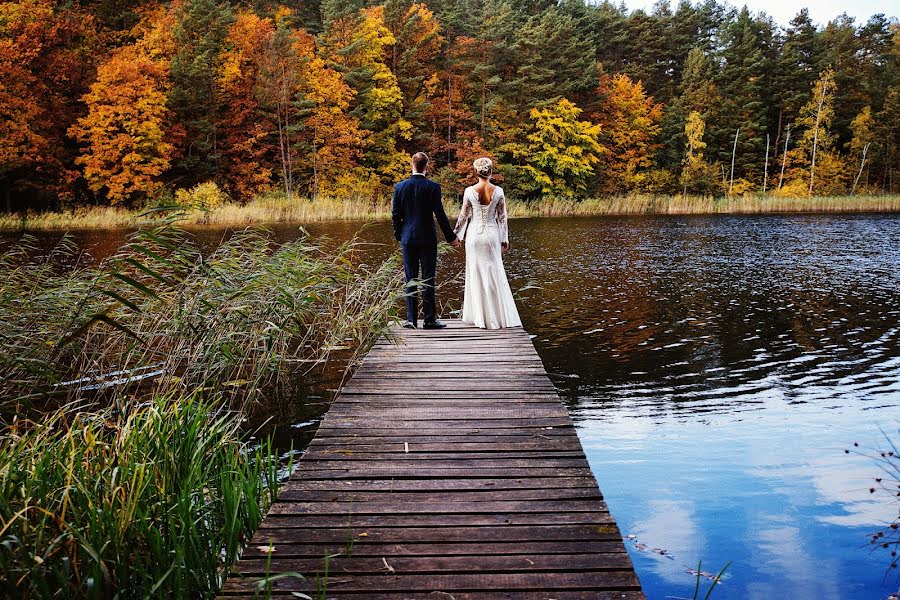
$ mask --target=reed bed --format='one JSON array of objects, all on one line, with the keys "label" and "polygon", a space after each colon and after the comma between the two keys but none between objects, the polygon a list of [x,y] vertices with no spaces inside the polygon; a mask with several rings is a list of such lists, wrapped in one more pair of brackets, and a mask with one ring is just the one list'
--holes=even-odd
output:
[{"label": "reed bed", "polygon": [[323,197],[313,200],[295,197],[289,200],[283,193],[269,193],[254,198],[245,203],[229,201],[213,207],[167,205],[150,209],[129,209],[114,207],[84,207],[63,211],[12,213],[0,214],[0,230],[24,231],[29,230],[99,229],[117,228],[138,228],[152,225],[156,222],[163,222],[176,212],[181,223],[191,225],[236,226],[283,223],[305,224],[329,221],[373,221],[390,219],[391,209],[389,198],[375,201],[356,198],[339,199]]},{"label": "reed bed", "polygon": [[59,265],[75,260],[77,250],[66,236],[49,256],[39,256],[27,234],[0,257],[0,269],[6,274],[0,285],[0,362],[0,418],[45,405],[127,393],[166,395],[203,389],[206,396],[227,399],[235,409],[252,410],[255,401],[273,397],[289,397],[316,367],[326,363],[334,350],[363,349],[387,326],[400,295],[400,263],[397,256],[371,268],[354,260],[362,245],[354,239],[328,254],[307,237],[277,247],[263,229],[238,231],[208,256],[203,256],[186,232],[167,226],[136,232],[122,248],[95,268],[64,268]]},{"label": "reed bed", "polygon": [[547,217],[657,214],[661,215],[797,213],[884,212],[900,212],[900,195],[823,197],[785,198],[770,196],[748,196],[721,198],[697,196],[654,196],[637,195],[611,198],[594,198],[582,200],[558,199],[546,199],[539,202],[525,202],[509,201],[509,213],[510,217]]},{"label": "reed bed", "polygon": [[[632,195],[608,198],[568,199],[545,199],[538,201],[509,200],[510,217],[540,217],[664,214],[838,213],[843,212],[900,212],[900,195],[783,198],[772,196],[752,196],[730,197]],[[229,202],[210,208],[182,208],[181,217],[186,224],[224,226],[244,226],[256,224],[293,223],[303,224],[332,221],[381,221],[390,219],[391,208],[389,197],[380,200],[319,198],[315,200],[296,198],[289,200],[282,194],[271,193],[253,199],[245,203]],[[109,207],[84,207],[70,211],[0,214],[0,230],[35,230],[109,228],[135,228],[147,226],[166,211],[129,210]],[[445,204],[448,214],[455,215],[460,207],[455,198],[446,197]]]},{"label": "reed bed", "polygon": [[289,200],[282,194],[268,194],[256,198],[245,204],[229,203],[213,208],[204,215],[195,215],[197,222],[204,224],[225,226],[238,224],[279,223],[308,223],[328,221],[365,221],[388,220],[391,215],[391,203],[389,198],[374,201],[354,198],[341,199],[322,197],[312,200],[304,198]]},{"label": "reed bed", "polygon": [[398,257],[368,267],[358,258],[364,246],[353,240],[327,253],[308,237],[278,246],[264,230],[240,230],[205,257],[185,232],[169,225],[135,232],[118,252],[95,267],[79,266],[78,250],[66,236],[50,254],[39,254],[27,233],[0,256],[0,433],[0,588],[20,597],[67,598],[208,597],[217,590],[227,569],[276,494],[279,462],[269,438],[252,447],[244,423],[261,401],[297,397],[297,392],[335,357],[364,351],[387,326],[403,292]]}]

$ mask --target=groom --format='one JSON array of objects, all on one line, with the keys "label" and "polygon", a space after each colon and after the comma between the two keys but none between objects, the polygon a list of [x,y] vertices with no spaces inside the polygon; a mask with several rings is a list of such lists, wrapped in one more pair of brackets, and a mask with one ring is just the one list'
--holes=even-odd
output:
[{"label": "groom", "polygon": [[424,329],[439,329],[447,326],[436,319],[435,284],[435,274],[437,258],[437,236],[434,220],[435,215],[446,239],[456,247],[460,245],[442,206],[440,185],[427,179],[425,173],[429,159],[425,153],[419,152],[412,156],[412,176],[394,186],[392,213],[394,236],[402,245],[406,283],[407,320],[403,327],[413,329],[417,327],[419,294],[417,286],[409,281],[418,279],[421,271]]}]

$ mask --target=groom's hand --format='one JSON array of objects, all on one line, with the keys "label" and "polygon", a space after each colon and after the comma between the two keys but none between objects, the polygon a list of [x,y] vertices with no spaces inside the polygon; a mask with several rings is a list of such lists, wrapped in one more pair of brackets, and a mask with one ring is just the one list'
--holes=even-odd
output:
[{"label": "groom's hand", "polygon": [[460,248],[462,244],[461,243],[459,239],[454,239],[451,243],[454,248]]}]

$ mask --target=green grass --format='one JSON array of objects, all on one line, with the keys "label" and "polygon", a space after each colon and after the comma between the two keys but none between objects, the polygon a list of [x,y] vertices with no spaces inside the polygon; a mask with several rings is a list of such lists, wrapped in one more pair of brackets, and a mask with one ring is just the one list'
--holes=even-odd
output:
[{"label": "green grass", "polygon": [[21,597],[77,598],[203,597],[218,589],[227,569],[262,518],[276,494],[279,463],[268,441],[251,450],[241,433],[239,416],[222,411],[217,405],[195,396],[184,398],[156,398],[143,404],[95,410],[60,409],[37,421],[17,421],[7,428],[0,449],[0,587]]},{"label": "green grass", "polygon": [[[900,212],[900,195],[885,195],[791,198],[772,196],[709,197],[701,196],[636,195],[575,200],[557,199],[524,202],[515,200],[514,190],[510,189],[509,213],[513,217],[629,215],[642,214],[731,214],[805,212]],[[273,191],[244,203],[230,202],[205,210],[186,208],[182,215],[186,224],[220,226],[244,226],[253,224],[298,223],[304,224],[328,221],[381,221],[390,219],[390,199],[377,200],[320,198],[314,201],[302,198],[286,199],[284,195]],[[158,213],[109,207],[83,207],[65,211],[0,214],[0,230],[34,230],[142,227],[158,217]],[[452,219],[460,208],[457,199],[448,194],[444,203]]]}]

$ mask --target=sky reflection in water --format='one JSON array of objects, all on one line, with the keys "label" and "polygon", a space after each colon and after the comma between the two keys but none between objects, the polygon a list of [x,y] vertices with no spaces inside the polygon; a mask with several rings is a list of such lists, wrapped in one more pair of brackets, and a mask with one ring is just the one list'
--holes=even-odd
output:
[{"label": "sky reflection in water", "polygon": [[686,570],[702,559],[705,570],[716,571],[730,560],[729,578],[716,592],[715,598],[880,598],[897,589],[893,576],[882,584],[888,557],[870,553],[865,535],[896,514],[896,505],[886,497],[867,493],[879,471],[872,460],[842,451],[856,441],[867,447],[885,446],[878,427],[896,431],[900,408],[900,221],[892,217],[758,217],[599,219],[585,223],[537,221],[509,268],[519,286],[528,279],[544,287],[525,300],[526,325],[569,405],[589,459],[623,534],[637,536],[627,544],[649,598],[691,597],[694,583]]}]

